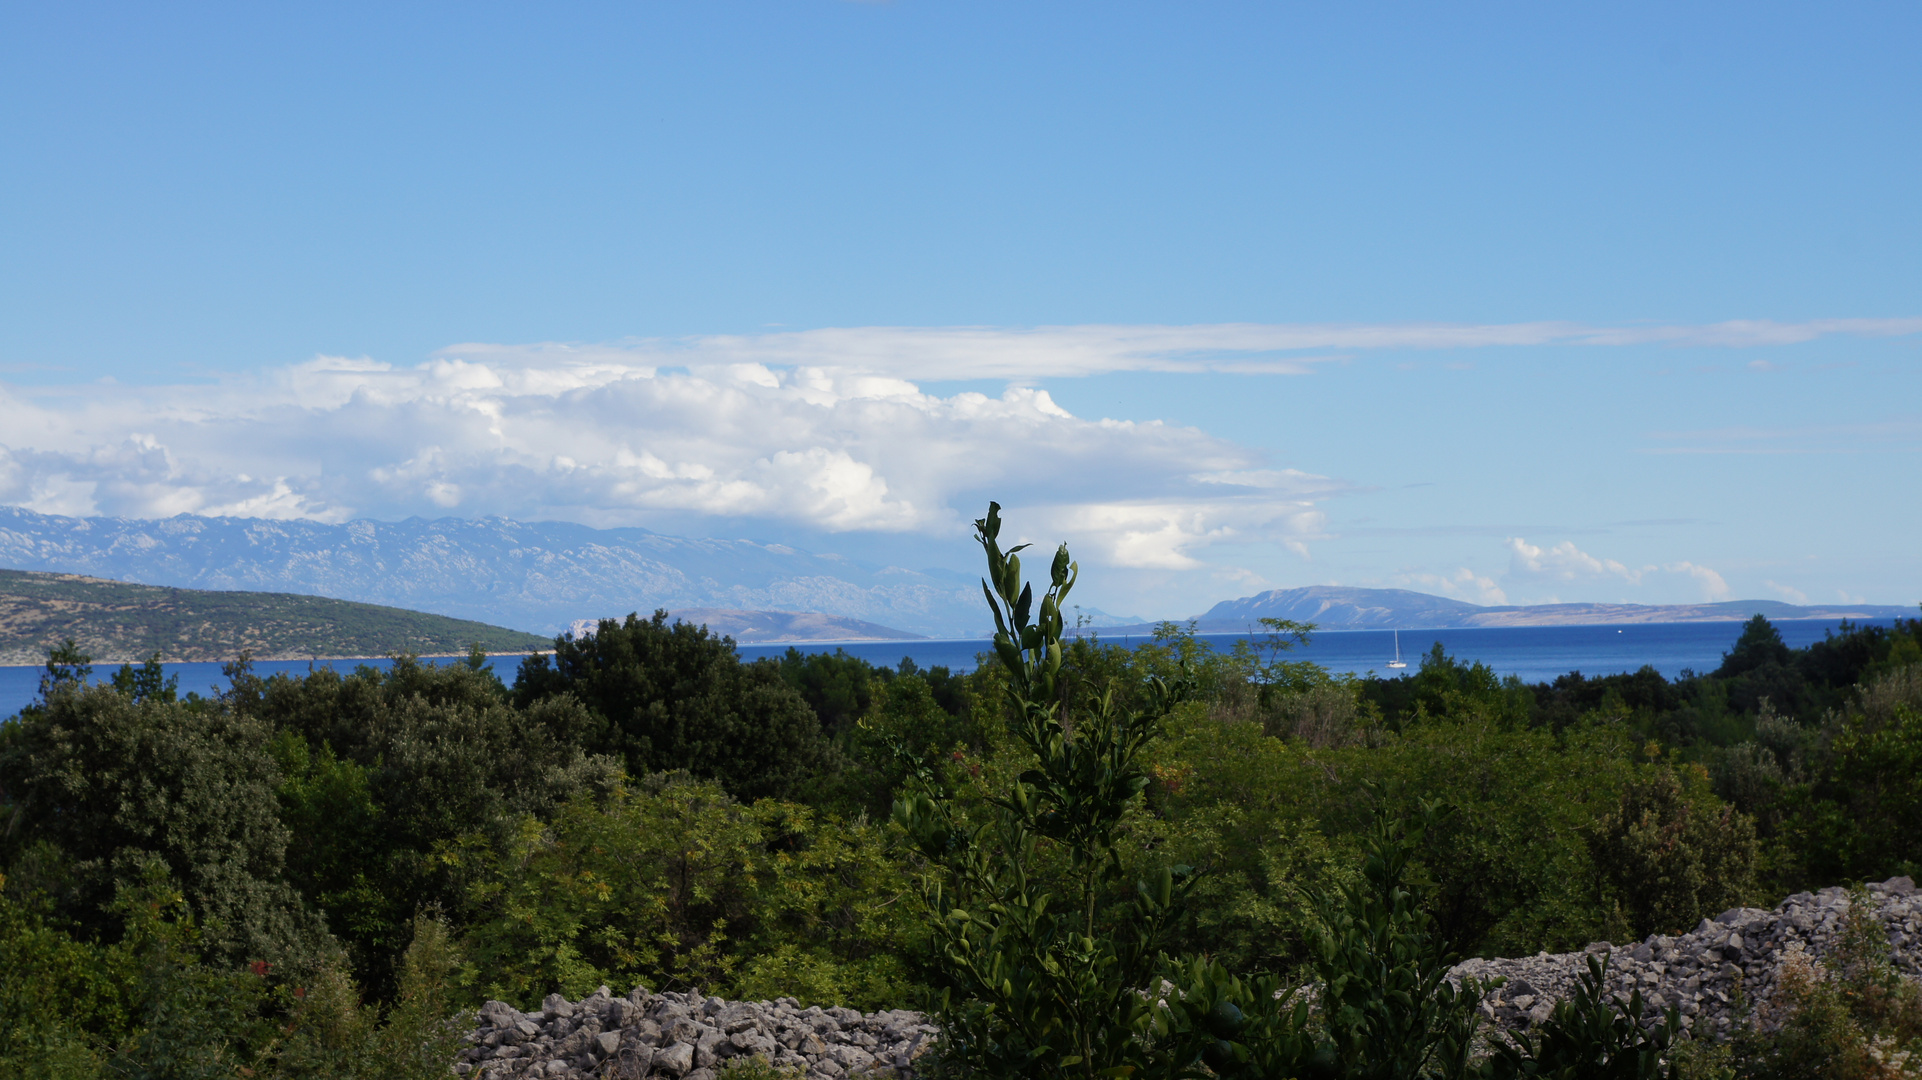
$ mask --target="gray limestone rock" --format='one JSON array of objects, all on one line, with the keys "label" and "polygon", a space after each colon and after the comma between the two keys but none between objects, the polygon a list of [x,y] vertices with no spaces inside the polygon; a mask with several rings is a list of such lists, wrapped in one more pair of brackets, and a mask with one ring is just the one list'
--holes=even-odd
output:
[{"label": "gray limestone rock", "polygon": [[652,1060],[656,1068],[670,1073],[676,1076],[682,1076],[694,1068],[695,1047],[687,1043],[676,1043],[657,1053]]},{"label": "gray limestone rock", "polygon": [[637,1045],[624,1047],[614,1058],[607,1074],[614,1080],[640,1080],[647,1075],[654,1061],[655,1051],[651,1046]]},{"label": "gray limestone rock", "polygon": [[[1641,991],[1648,1020],[1672,1004],[1698,1030],[1726,1031],[1736,989],[1754,1005],[1766,1001],[1773,990],[1785,955],[1796,950],[1820,961],[1835,945],[1849,903],[1846,891],[1838,888],[1793,895],[1772,911],[1751,908],[1733,908],[1681,935],[1654,935],[1638,944],[1609,949],[1608,992],[1625,1002],[1633,991]],[[1451,974],[1452,980],[1505,978],[1508,984],[1492,992],[1483,1012],[1498,1025],[1514,1031],[1532,1022],[1536,1012],[1571,993],[1590,953],[1601,953],[1601,942],[1580,953],[1463,962]],[[1922,943],[1909,928],[1922,917],[1922,894],[1916,894],[1912,882],[1897,878],[1868,887],[1875,915],[1887,929],[1897,970],[1912,978],[1922,973]]]}]

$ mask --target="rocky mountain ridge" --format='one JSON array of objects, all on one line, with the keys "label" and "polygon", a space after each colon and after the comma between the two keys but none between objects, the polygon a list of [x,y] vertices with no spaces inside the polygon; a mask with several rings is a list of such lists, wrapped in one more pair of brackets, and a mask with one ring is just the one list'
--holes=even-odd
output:
[{"label": "rocky mountain ridge", "polygon": [[0,506],[0,566],[205,590],[249,590],[320,595],[472,619],[543,634],[560,633],[576,619],[690,609],[809,612],[858,620],[922,635],[963,638],[986,632],[986,617],[974,577],[867,565],[771,543],[668,536],[637,528],[598,529],[561,522],[520,522],[502,518],[324,522],[181,516],[161,520],[63,517]]}]

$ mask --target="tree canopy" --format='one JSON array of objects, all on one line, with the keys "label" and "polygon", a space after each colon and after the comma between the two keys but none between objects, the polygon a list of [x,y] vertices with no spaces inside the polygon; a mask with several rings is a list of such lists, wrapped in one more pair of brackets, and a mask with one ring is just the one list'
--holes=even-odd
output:
[{"label": "tree canopy", "polygon": [[566,694],[584,705],[594,722],[584,740],[588,750],[617,757],[633,775],[678,770],[719,781],[740,798],[791,795],[830,753],[818,717],[773,661],[741,664],[731,639],[684,622],[669,623],[666,611],[656,611],[651,619],[602,620],[590,635],[556,637],[552,654],[534,653],[522,663],[512,688],[514,704],[526,709]]}]

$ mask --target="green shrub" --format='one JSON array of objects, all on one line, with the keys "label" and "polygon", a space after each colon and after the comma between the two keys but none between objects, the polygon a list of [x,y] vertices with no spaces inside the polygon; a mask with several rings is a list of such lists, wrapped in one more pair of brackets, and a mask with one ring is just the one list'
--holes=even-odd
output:
[{"label": "green shrub", "polygon": [[844,732],[839,741],[848,762],[815,796],[816,801],[848,815],[885,819],[898,790],[911,772],[927,770],[956,753],[978,753],[987,742],[972,715],[955,716],[938,702],[933,685],[918,675],[907,675],[879,683],[868,713]]},{"label": "green shrub", "polygon": [[[1851,715],[1831,746],[1832,764],[1823,784],[1844,808],[1850,827],[1835,850],[1846,875],[1861,878],[1881,878],[1922,866],[1922,786],[1914,781],[1922,772],[1922,704],[1897,699],[1883,709],[1868,707]],[[1885,676],[1880,685],[1868,687],[1864,697],[1872,704],[1881,696],[1895,697],[1896,689],[1885,684],[1922,683],[1922,671],[1911,669]]]},{"label": "green shrub", "polygon": [[1630,937],[1686,931],[1701,919],[1741,903],[1751,889],[1756,853],[1753,821],[1730,807],[1718,806],[1700,786],[1703,776],[1695,774],[1696,790],[1686,789],[1674,769],[1660,769],[1628,786],[1616,811],[1603,817],[1589,833],[1589,846],[1600,876],[1614,895]]},{"label": "green shrub", "polygon": [[412,940],[396,965],[398,974],[396,998],[385,1013],[364,1003],[352,979],[337,966],[322,972],[309,986],[297,988],[274,1057],[272,1075],[290,1080],[437,1080],[448,1075],[449,1067],[463,1043],[464,1024],[456,1023],[452,980],[462,962],[442,921],[424,916],[413,920]]},{"label": "green shrub", "polygon": [[349,975],[331,963],[288,982],[266,961],[240,966],[204,962],[204,943],[190,907],[157,861],[148,863],[138,883],[124,888],[112,908],[122,923],[116,942],[105,944],[74,938],[28,900],[0,886],[0,1075],[58,1080],[272,1077],[338,1080],[423,1080],[445,1076],[459,1042],[447,977],[457,963],[440,924],[423,918],[401,963],[398,1000],[385,1016],[363,1004]]},{"label": "green shrub", "polygon": [[466,881],[436,851],[472,834],[503,838],[523,814],[549,815],[571,795],[611,784],[620,772],[614,761],[586,756],[578,744],[593,721],[579,703],[563,695],[522,709],[511,706],[498,679],[476,663],[431,665],[403,656],[385,672],[364,666],[344,675],[328,669],[261,680],[237,671],[230,706],[274,725],[271,749],[281,774],[277,792],[281,818],[292,834],[285,872],[348,948],[357,980],[379,1001],[395,993],[394,963],[413,937],[413,920],[424,907],[452,913],[465,897]]},{"label": "green shrub", "polygon": [[[714,782],[659,775],[602,795],[582,794],[545,821],[528,815],[500,845],[479,836],[452,852],[473,881],[463,906],[466,950],[475,964],[466,978],[473,993],[508,1000],[536,1000],[552,990],[579,997],[602,983],[694,986],[730,996],[810,996],[821,1003],[891,1008],[907,995],[907,966],[915,955],[918,928],[907,905],[893,903],[910,885],[882,827],[823,821],[807,807],[770,800],[742,806]],[[806,985],[783,989],[780,978],[800,976]]]},{"label": "green shrub", "polygon": [[[1120,901],[1122,822],[1150,781],[1144,754],[1175,694],[1163,683],[1150,686],[1143,710],[1118,708],[1111,693],[1072,709],[1063,705],[1062,605],[1078,574],[1065,545],[1056,551],[1040,601],[1021,576],[1019,548],[1001,550],[998,504],[975,527],[988,562],[987,594],[997,625],[994,645],[1004,678],[1009,731],[1028,769],[995,791],[987,819],[974,823],[951,791],[924,770],[896,805],[895,816],[933,866],[925,905],[944,994],[940,1010],[947,1067],[975,1075],[1002,1077],[1083,1077],[1173,1074],[1195,1055],[1154,1036],[1155,1008],[1143,994],[1167,967],[1158,947],[1188,868],[1166,868]],[[1051,854],[1066,863],[1049,868]]]},{"label": "green shrub", "polygon": [[224,707],[198,708],[156,697],[136,700],[106,685],[56,687],[43,706],[24,714],[0,732],[0,786],[13,810],[7,842],[10,863],[34,843],[64,858],[71,894],[61,899],[67,913],[97,934],[117,925],[110,911],[115,893],[139,881],[147,864],[157,859],[179,885],[203,929],[205,946],[226,962],[318,963],[327,950],[322,925],[284,878],[288,833],[279,816],[279,772],[269,750],[272,732],[263,722]]},{"label": "green shrub", "polygon": [[1316,899],[1322,925],[1315,944],[1313,967],[1321,987],[1320,1002],[1330,1049],[1342,1076],[1363,1080],[1407,1080],[1430,1076],[1453,1078],[1467,1076],[1481,991],[1471,980],[1456,988],[1445,979],[1453,960],[1422,901],[1422,891],[1410,878],[1411,864],[1426,834],[1448,815],[1430,802],[1413,823],[1403,825],[1378,808],[1374,826],[1366,840],[1360,878]]},{"label": "green shrub", "polygon": [[678,770],[721,782],[731,794],[744,799],[790,795],[830,762],[829,748],[814,712],[773,661],[744,664],[735,656],[733,641],[684,622],[669,624],[664,610],[645,621],[632,614],[623,622],[605,618],[591,635],[556,637],[552,654],[534,653],[522,663],[513,687],[514,702],[524,707],[567,693],[586,706],[596,723],[584,741],[588,751],[616,756],[634,776]]}]

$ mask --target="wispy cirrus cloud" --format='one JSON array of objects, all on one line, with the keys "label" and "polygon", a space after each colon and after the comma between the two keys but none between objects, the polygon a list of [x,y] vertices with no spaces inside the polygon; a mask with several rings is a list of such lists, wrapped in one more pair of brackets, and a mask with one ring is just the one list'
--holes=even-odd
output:
[{"label": "wispy cirrus cloud", "polygon": [[1657,445],[1641,448],[1645,454],[1727,454],[1754,455],[1859,453],[1895,450],[1922,451],[1922,416],[1900,416],[1854,423],[1787,427],[1732,426],[1691,431],[1656,431],[1646,436]]},{"label": "wispy cirrus cloud", "polygon": [[1096,325],[1031,327],[855,327],[755,334],[642,339],[610,344],[455,345],[438,355],[499,366],[611,371],[636,366],[701,368],[744,364],[873,373],[924,381],[981,379],[1023,381],[1137,371],[1300,376],[1352,352],[1379,350],[1444,350],[1493,347],[1662,345],[1735,348],[1793,345],[1831,336],[1886,337],[1922,333],[1922,318],[1833,319],[1792,322],[1749,320],[1697,325],[1605,327],[1554,321],[1511,323]]}]

